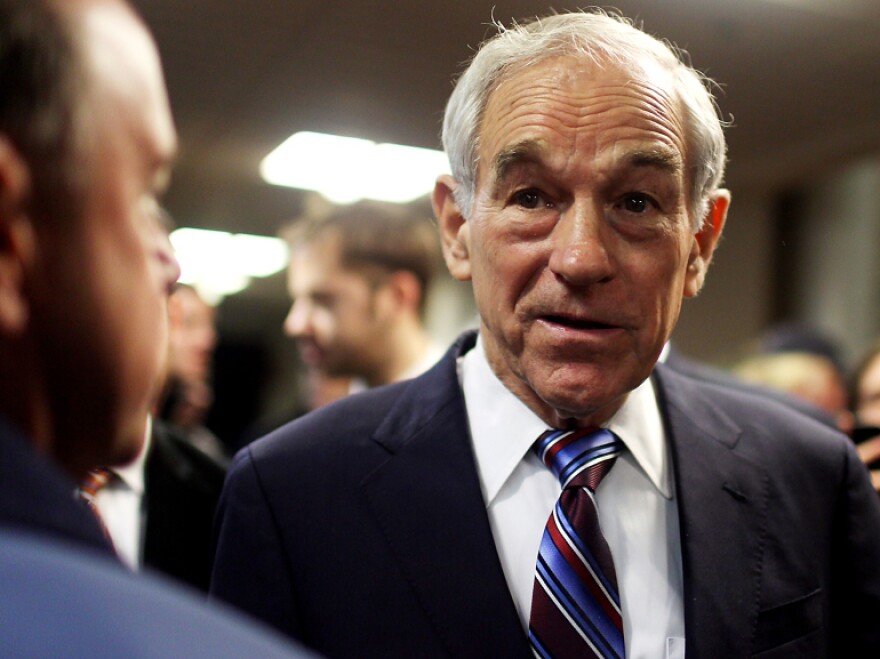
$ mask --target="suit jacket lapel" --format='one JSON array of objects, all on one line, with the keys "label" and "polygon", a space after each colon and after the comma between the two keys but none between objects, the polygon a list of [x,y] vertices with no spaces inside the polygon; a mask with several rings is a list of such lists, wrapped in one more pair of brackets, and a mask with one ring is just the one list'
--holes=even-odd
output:
[{"label": "suit jacket lapel", "polygon": [[486,512],[471,447],[464,402],[457,380],[455,358],[472,345],[473,337],[469,335],[452,349],[438,366],[411,384],[373,438],[391,453],[389,460],[361,484],[364,496],[389,545],[391,553],[415,591],[426,614],[450,654],[460,656],[530,657],[530,651],[503,574]]},{"label": "suit jacket lapel", "polygon": [[768,473],[759,465],[739,456],[735,450],[741,431],[736,422],[712,404],[702,391],[705,386],[658,366],[655,374],[662,409],[666,412],[667,430],[676,478],[676,491],[681,531],[687,656],[712,657],[723,647],[742,647],[744,639],[752,639],[757,621],[770,479]]},{"label": "suit jacket lapel", "polygon": [[[471,449],[464,402],[455,372],[455,358],[470,347],[467,336],[429,373],[413,381],[373,438],[390,452],[389,460],[361,484],[366,502],[388,542],[390,553],[410,582],[441,641],[451,654],[465,656],[531,656],[503,575],[488,520]],[[741,432],[735,421],[712,405],[697,382],[658,367],[656,379],[673,458],[681,532],[687,653],[693,657],[712,657],[719,648],[741,646],[744,638],[753,638],[758,610],[769,476],[761,466],[738,456],[735,450]]]}]

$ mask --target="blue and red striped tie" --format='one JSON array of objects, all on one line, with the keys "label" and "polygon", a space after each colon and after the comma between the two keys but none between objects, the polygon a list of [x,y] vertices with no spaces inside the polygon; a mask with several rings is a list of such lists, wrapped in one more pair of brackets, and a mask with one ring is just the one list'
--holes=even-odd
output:
[{"label": "blue and red striped tie", "polygon": [[78,497],[89,509],[95,517],[98,522],[105,537],[112,546],[113,544],[113,539],[105,523],[98,507],[96,498],[99,491],[117,476],[111,470],[101,467],[89,471],[84,479],[80,484],[78,491]]},{"label": "blue and red striped tie", "polygon": [[547,523],[539,552],[529,625],[529,637],[535,655],[540,658],[559,659],[578,657],[621,658],[625,656],[622,622],[615,570],[609,548],[600,530],[594,494],[599,482],[610,469],[623,447],[621,440],[608,429],[587,428],[571,431],[551,430],[541,436],[535,446],[538,455],[560,480],[563,490]]}]

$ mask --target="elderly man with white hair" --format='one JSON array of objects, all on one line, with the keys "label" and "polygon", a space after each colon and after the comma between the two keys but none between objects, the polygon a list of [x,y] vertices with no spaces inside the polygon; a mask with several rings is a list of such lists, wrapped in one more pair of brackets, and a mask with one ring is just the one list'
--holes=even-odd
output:
[{"label": "elderly man with white hair", "polygon": [[666,45],[620,18],[590,10],[555,16],[502,30],[482,46],[452,92],[442,133],[453,174],[439,179],[432,195],[448,269],[456,279],[471,282],[480,316],[479,331],[464,335],[435,368],[417,379],[352,397],[288,425],[239,453],[232,467],[221,503],[212,591],[332,657],[781,657],[876,656],[880,647],[880,504],[847,438],[772,401],[695,381],[656,364],[685,300],[699,294],[726,218],[731,195],[720,187],[726,152],[721,120],[702,77]]}]

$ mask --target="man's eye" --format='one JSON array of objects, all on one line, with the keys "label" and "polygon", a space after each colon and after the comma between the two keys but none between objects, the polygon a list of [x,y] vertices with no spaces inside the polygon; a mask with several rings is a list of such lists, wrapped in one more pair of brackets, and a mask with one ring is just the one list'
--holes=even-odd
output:
[{"label": "man's eye", "polygon": [[647,195],[640,193],[631,193],[622,198],[621,205],[624,210],[631,213],[640,214],[644,213],[655,205],[652,199]]},{"label": "man's eye", "polygon": [[320,293],[312,296],[311,303],[316,307],[324,309],[331,309],[336,305],[338,301],[335,295]]},{"label": "man's eye", "polygon": [[517,192],[513,198],[514,203],[519,206],[526,209],[536,209],[549,206],[550,205],[539,191],[532,189],[528,189]]}]

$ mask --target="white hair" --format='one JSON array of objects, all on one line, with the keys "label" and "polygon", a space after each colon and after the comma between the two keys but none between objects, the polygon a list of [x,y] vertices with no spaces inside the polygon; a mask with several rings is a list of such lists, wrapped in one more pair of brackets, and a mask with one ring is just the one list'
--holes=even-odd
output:
[{"label": "white hair", "polygon": [[720,186],[726,162],[726,144],[715,100],[709,89],[712,82],[688,64],[684,53],[636,28],[629,20],[597,9],[554,15],[506,28],[496,22],[498,33],[482,45],[456,84],[445,110],[442,138],[453,176],[456,180],[455,199],[463,215],[468,218],[473,208],[478,166],[479,129],[489,96],[501,82],[526,68],[549,58],[568,55],[587,58],[599,66],[607,64],[635,67],[642,65],[646,60],[655,62],[672,73],[675,92],[684,109],[688,167],[692,183],[689,197],[695,231],[701,227],[709,196]]}]

